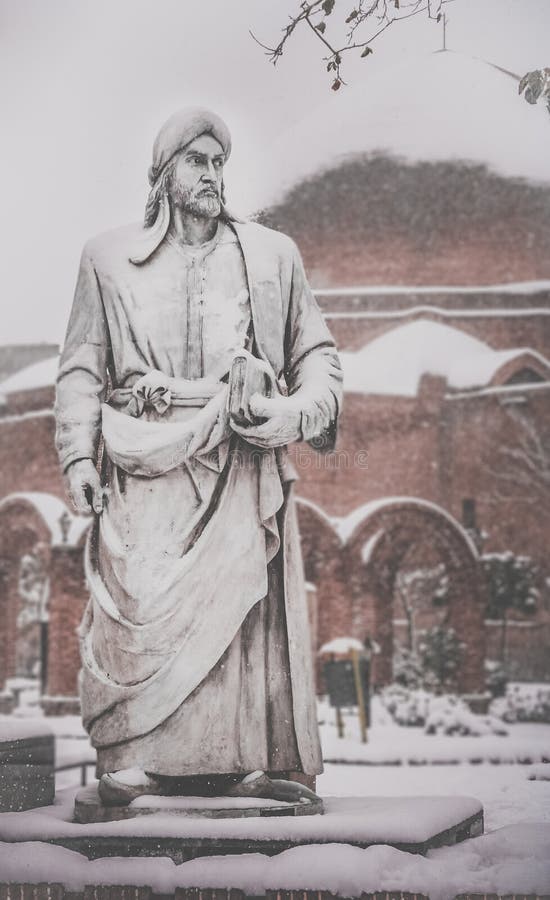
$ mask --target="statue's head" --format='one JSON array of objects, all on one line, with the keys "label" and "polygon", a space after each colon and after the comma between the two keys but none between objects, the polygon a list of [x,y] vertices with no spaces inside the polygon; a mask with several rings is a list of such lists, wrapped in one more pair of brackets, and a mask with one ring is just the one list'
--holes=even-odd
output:
[{"label": "statue's head", "polygon": [[158,218],[161,205],[167,201],[171,209],[176,206],[195,215],[207,218],[217,217],[223,212],[223,168],[231,150],[231,140],[228,128],[218,115],[206,109],[193,107],[182,109],[169,118],[160,130],[153,147],[153,162],[148,174],[151,188],[145,214],[145,225],[150,228]]},{"label": "statue's head", "polygon": [[207,218],[223,217],[227,220],[234,219],[225,208],[223,174],[223,169],[231,151],[231,137],[226,124],[215,112],[199,107],[183,108],[169,118],[159,131],[153,147],[153,160],[149,172],[150,192],[145,210],[144,227],[141,243],[129,260],[137,266],[147,262],[164,240],[169,228],[174,208],[178,207],[195,215]]}]

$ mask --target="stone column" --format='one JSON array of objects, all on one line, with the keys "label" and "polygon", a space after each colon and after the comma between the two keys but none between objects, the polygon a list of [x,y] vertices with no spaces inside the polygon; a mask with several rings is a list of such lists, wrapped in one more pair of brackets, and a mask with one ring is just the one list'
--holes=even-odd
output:
[{"label": "stone column", "polygon": [[6,680],[16,674],[16,664],[17,610],[18,599],[17,590],[17,567],[14,559],[3,557],[0,561],[0,712],[9,713],[14,699],[3,693]]},{"label": "stone column", "polygon": [[80,668],[80,657],[77,630],[81,620],[87,600],[87,593],[84,576],[83,555],[83,547],[62,544],[52,547],[50,569],[50,592],[49,609],[47,694],[43,699],[43,707],[46,715],[76,714],[79,712],[78,692],[78,675]]}]

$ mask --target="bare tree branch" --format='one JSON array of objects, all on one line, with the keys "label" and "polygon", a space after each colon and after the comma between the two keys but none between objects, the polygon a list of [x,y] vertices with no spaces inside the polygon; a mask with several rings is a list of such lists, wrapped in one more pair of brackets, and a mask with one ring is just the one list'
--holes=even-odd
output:
[{"label": "bare tree branch", "polygon": [[535,420],[525,410],[509,406],[507,412],[515,427],[509,430],[514,443],[497,448],[497,458],[503,462],[499,467],[485,466],[485,471],[490,475],[495,486],[491,502],[512,502],[524,505],[540,504],[542,495],[548,499],[550,495],[550,443],[547,436],[543,435]]},{"label": "bare tree branch", "polygon": [[[327,20],[336,6],[341,10],[345,0],[302,0],[295,15],[291,15],[289,23],[282,29],[283,36],[276,46],[270,46],[260,40],[251,32],[251,36],[262,48],[272,63],[276,64],[284,53],[287,43],[299,26],[305,23],[318,41],[329,51],[329,55],[322,57],[328,72],[334,74],[332,88],[337,91],[344,82],[341,69],[343,54],[356,50],[362,50],[361,56],[366,57],[373,52],[371,45],[377,38],[393,24],[426,12],[428,18],[440,22],[442,15],[442,7],[455,0],[412,0],[405,2],[397,0],[357,0],[350,10],[345,20],[345,24],[349,25],[345,43],[341,46],[337,46],[336,42],[327,35]],[[374,32],[362,39],[358,33],[363,26],[367,26],[370,22],[376,22],[378,26]]]}]

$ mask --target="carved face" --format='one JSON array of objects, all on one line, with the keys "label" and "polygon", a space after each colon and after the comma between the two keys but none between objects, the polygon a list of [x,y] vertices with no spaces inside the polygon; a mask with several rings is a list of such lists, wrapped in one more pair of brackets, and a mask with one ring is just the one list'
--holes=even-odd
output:
[{"label": "carved face", "polygon": [[203,218],[216,218],[221,213],[221,200],[224,159],[223,147],[210,135],[204,134],[192,141],[180,154],[174,167],[170,181],[170,195],[173,203],[184,211]]}]

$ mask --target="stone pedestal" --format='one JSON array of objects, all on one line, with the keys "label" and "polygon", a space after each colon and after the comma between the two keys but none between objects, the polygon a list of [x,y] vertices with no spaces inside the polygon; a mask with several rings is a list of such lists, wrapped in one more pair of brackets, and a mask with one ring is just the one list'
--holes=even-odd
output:
[{"label": "stone pedestal", "polygon": [[[104,857],[169,857],[177,864],[199,857],[238,854],[257,853],[272,856],[294,847],[337,843],[362,848],[383,843],[408,852],[423,854],[435,847],[454,844],[483,833],[483,810],[480,802],[470,797],[427,797],[323,798],[324,815],[296,815],[282,812],[264,802],[268,815],[249,814],[215,817],[188,813],[175,814],[166,807],[119,821],[79,824],[74,822],[75,791],[60,791],[54,809],[11,814],[0,815],[0,841],[26,841],[43,841],[66,847],[93,859]],[[151,802],[151,798],[140,798],[141,803]],[[167,803],[172,798],[159,798]],[[205,798],[197,798],[202,806]]]},{"label": "stone pedestal", "polygon": [[19,722],[10,718],[3,721],[0,726],[0,812],[12,812],[47,806],[53,803],[55,792],[54,751],[54,735],[42,725],[38,726],[34,735],[30,723],[24,720]]},{"label": "stone pedestal", "polygon": [[223,819],[257,817],[281,817],[323,814],[323,805],[321,800],[314,801],[306,799],[293,803],[257,798],[170,796],[144,795],[125,806],[104,806],[98,795],[97,785],[93,784],[78,791],[75,800],[75,821],[81,824],[121,821],[154,814],[182,816],[189,818]]}]

